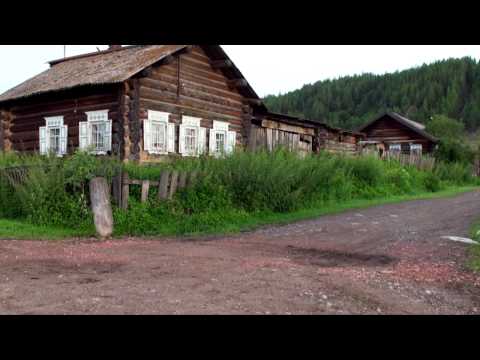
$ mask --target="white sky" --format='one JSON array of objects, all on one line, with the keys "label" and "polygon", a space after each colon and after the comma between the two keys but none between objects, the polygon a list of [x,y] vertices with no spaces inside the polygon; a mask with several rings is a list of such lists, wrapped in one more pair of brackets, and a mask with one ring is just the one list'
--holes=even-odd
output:
[{"label": "white sky", "polygon": [[[224,49],[258,94],[262,96],[287,92],[299,88],[305,84],[326,79],[369,72],[379,74],[401,70],[446,58],[470,56],[480,60],[480,45],[310,45],[222,45]],[[63,57],[63,45],[0,45],[0,93],[1,93],[48,68],[47,61]],[[107,45],[67,45],[67,56],[96,51],[96,48],[105,49]]]}]

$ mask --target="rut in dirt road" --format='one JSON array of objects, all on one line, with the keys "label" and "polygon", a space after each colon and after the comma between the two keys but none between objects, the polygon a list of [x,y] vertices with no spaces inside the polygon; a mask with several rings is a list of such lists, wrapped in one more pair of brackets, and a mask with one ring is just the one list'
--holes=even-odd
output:
[{"label": "rut in dirt road", "polygon": [[445,236],[467,237],[470,225],[480,217],[480,191],[475,191],[450,198],[413,201],[346,212],[282,226],[270,226],[251,232],[225,237],[186,239],[123,239],[105,242],[81,241],[48,242],[40,241],[0,241],[0,313],[67,314],[367,314],[477,314],[480,308],[480,277],[465,268],[468,244],[449,240]]}]

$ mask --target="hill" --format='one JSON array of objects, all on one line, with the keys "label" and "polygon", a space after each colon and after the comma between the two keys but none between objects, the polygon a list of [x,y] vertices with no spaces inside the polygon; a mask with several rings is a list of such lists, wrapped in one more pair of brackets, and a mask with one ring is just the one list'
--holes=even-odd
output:
[{"label": "hill", "polygon": [[265,98],[266,105],[271,111],[284,113],[327,122],[332,125],[352,129],[356,128],[384,111],[394,111],[426,124],[432,115],[441,114],[461,121],[469,132],[480,129],[480,63],[469,57],[460,59],[449,59],[398,72],[381,75],[366,74],[344,77],[333,80],[326,80],[306,85],[297,90],[277,96],[270,95]]}]

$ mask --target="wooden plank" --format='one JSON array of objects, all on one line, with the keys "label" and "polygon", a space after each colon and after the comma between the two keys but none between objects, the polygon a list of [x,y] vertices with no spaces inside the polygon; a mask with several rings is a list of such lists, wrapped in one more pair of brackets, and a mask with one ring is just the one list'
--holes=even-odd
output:
[{"label": "wooden plank", "polygon": [[113,177],[112,182],[112,192],[113,196],[114,204],[120,207],[122,203],[121,201],[122,189],[122,175],[120,174],[118,175]]},{"label": "wooden plank", "polygon": [[178,171],[172,171],[169,193],[168,198],[171,199],[172,199],[177,189],[178,185],[178,175],[179,175]]},{"label": "wooden plank", "polygon": [[184,189],[186,187],[187,181],[187,175],[189,175],[185,172],[181,172],[179,176],[178,187],[178,189]]},{"label": "wooden plank", "polygon": [[127,172],[124,172],[122,176],[122,195],[121,197],[122,201],[121,208],[125,210],[128,208],[129,194],[129,176]]},{"label": "wooden plank", "polygon": [[147,202],[148,198],[149,191],[150,185],[150,181],[148,180],[144,180],[143,182],[142,180],[141,197],[141,202],[143,203]]},{"label": "wooden plank", "polygon": [[192,187],[195,183],[197,179],[198,175],[198,171],[192,171],[187,178],[187,185],[188,187]]},{"label": "wooden plank", "polygon": [[315,133],[315,129],[310,127],[305,127],[287,124],[281,122],[269,120],[262,120],[262,127],[267,128],[273,129],[277,129],[283,131],[301,134],[305,135],[309,135],[313,136]]},{"label": "wooden plank", "polygon": [[272,151],[273,150],[272,135],[273,137],[272,130],[273,129],[268,128],[266,130],[266,135],[267,147],[268,151]]},{"label": "wooden plank", "polygon": [[166,170],[162,172],[159,183],[158,190],[158,199],[163,200],[167,199],[168,197],[168,185],[170,177],[170,170]]}]

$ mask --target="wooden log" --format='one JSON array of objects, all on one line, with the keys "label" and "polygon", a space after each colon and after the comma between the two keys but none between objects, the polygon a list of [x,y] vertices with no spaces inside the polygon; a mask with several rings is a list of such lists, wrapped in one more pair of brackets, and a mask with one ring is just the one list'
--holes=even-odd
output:
[{"label": "wooden log", "polygon": [[190,187],[194,186],[198,176],[198,171],[192,171],[187,178],[188,179],[187,184],[188,187]]},{"label": "wooden log", "polygon": [[121,203],[122,189],[122,175],[120,174],[112,178],[112,188],[113,200],[115,204],[119,207],[121,206],[122,202]]},{"label": "wooden log", "polygon": [[110,198],[109,194],[110,194],[108,182],[105,178],[97,177],[91,180],[89,185],[91,205],[94,218],[94,222],[97,234],[103,239],[111,236],[113,232],[113,218]]},{"label": "wooden log", "polygon": [[168,198],[168,185],[170,177],[170,171],[166,170],[162,172],[159,183],[158,191],[158,195],[157,195],[159,200],[164,200]]},{"label": "wooden log", "polygon": [[129,194],[129,176],[127,172],[124,172],[122,176],[122,187],[121,204],[121,208],[125,210],[128,208]]},{"label": "wooden log", "polygon": [[229,88],[244,87],[248,86],[248,82],[244,79],[233,79],[227,81],[227,84]]},{"label": "wooden log", "polygon": [[187,181],[187,175],[189,175],[185,172],[181,172],[179,176],[178,187],[179,190],[184,189],[186,187]]},{"label": "wooden log", "polygon": [[219,69],[232,67],[233,65],[232,61],[228,60],[217,60],[215,61],[211,61],[211,66],[215,69]]},{"label": "wooden log", "polygon": [[149,191],[150,185],[150,181],[148,180],[144,180],[143,182],[142,180],[141,198],[141,202],[143,203],[147,202],[148,198]]},{"label": "wooden log", "polygon": [[173,171],[171,177],[169,193],[168,198],[171,199],[172,199],[177,189],[178,185],[178,175],[179,175],[177,171]]}]

